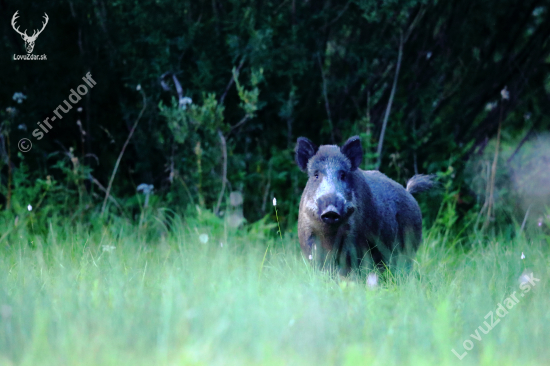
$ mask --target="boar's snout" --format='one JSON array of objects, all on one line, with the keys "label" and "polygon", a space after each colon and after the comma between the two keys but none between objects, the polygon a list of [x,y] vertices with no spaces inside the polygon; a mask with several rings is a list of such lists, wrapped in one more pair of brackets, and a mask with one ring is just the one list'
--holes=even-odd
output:
[{"label": "boar's snout", "polygon": [[323,212],[321,215],[321,218],[324,223],[331,224],[338,223],[341,219],[341,215],[338,211],[336,207],[333,205],[329,205]]},{"label": "boar's snout", "polygon": [[332,225],[336,224],[340,224],[346,220],[355,210],[355,206],[351,202],[347,202],[342,198],[338,196],[333,194],[329,194],[319,198],[317,203],[318,205],[318,211],[320,220],[326,224]]}]

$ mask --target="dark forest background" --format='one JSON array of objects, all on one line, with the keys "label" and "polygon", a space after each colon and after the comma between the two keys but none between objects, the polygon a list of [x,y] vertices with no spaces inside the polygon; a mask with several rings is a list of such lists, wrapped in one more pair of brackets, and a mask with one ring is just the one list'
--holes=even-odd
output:
[{"label": "dark forest background", "polygon": [[[0,1],[0,125],[0,204],[5,215],[23,215],[32,204],[38,220],[57,216],[87,219],[100,215],[119,215],[137,221],[143,209],[167,208],[176,212],[206,208],[221,216],[227,211],[230,192],[242,192],[244,217],[251,223],[272,213],[271,199],[277,196],[279,215],[284,230],[295,226],[300,195],[307,178],[294,164],[293,151],[296,138],[304,135],[318,144],[340,144],[353,135],[361,135],[365,154],[363,169],[377,169],[403,184],[415,173],[438,174],[442,189],[430,199],[421,200],[428,220],[446,219],[452,225],[470,222],[492,224],[502,210],[502,223],[520,222],[531,205],[518,197],[520,191],[548,190],[519,167],[544,171],[550,166],[547,155],[528,160],[522,153],[550,127],[550,21],[548,2],[532,0],[467,1],[365,0],[335,1],[298,0],[90,1]],[[88,71],[98,84],[39,141],[30,133],[79,86]],[[14,55],[26,54],[21,37],[12,29],[11,20],[16,10],[21,29],[39,29],[45,12],[50,21],[37,40],[33,54],[47,54],[47,61],[13,61]],[[498,183],[517,180],[518,174],[537,184],[536,188]],[[32,151],[22,154],[16,146],[21,137],[32,140]],[[540,204],[549,196],[540,195],[530,199]],[[384,123],[383,146],[378,154]],[[154,185],[153,195],[146,193]]]}]

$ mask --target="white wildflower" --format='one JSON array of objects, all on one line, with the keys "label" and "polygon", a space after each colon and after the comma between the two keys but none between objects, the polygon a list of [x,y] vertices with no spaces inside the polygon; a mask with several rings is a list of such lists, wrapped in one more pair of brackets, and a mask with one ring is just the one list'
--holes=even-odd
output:
[{"label": "white wildflower", "polygon": [[535,8],[532,13],[533,15],[533,16],[537,17],[544,13],[545,7],[543,6],[539,6]]},{"label": "white wildflower", "polygon": [[154,187],[154,185],[150,185],[143,183],[139,185],[138,184],[137,191],[139,192],[143,191],[142,192],[147,195],[151,193],[153,191]]},{"label": "white wildflower", "polygon": [[149,199],[149,195],[152,194],[154,187],[154,185],[150,185],[143,183],[139,185],[138,184],[137,191],[139,192],[143,192],[143,193],[145,196],[144,208],[148,206]]},{"label": "white wildflower", "polygon": [[199,241],[204,244],[206,244],[207,243],[209,238],[207,234],[200,234],[199,237]]},{"label": "white wildflower", "polygon": [[32,211],[32,206],[29,204],[27,207],[28,211]]},{"label": "white wildflower", "polygon": [[525,259],[525,256],[523,252],[521,254],[521,258],[522,260]]},{"label": "white wildflower", "polygon": [[13,94],[12,99],[15,101],[20,104],[22,103],[24,99],[27,99],[27,96],[20,92],[17,92]]},{"label": "white wildflower", "polygon": [[487,103],[485,107],[485,111],[489,112],[496,108],[497,104],[497,102],[491,102]]},{"label": "white wildflower", "polygon": [[309,256],[309,260],[312,260],[313,258],[311,254]]},{"label": "white wildflower", "polygon": [[273,199],[273,206],[276,206],[277,205],[277,201],[275,197]]},{"label": "white wildflower", "polygon": [[503,100],[509,100],[510,95],[508,89],[507,91],[507,87],[505,85],[504,89],[501,90],[501,95]]},{"label": "white wildflower", "polygon": [[141,90],[141,86],[139,83],[136,88],[137,91],[140,91]]},{"label": "white wildflower", "polygon": [[115,246],[107,245],[102,245],[102,250],[105,252],[111,252],[115,249],[117,248]]},{"label": "white wildflower", "polygon": [[187,105],[193,104],[192,103],[192,99],[188,97],[183,97],[179,99],[179,104],[180,108],[184,110],[187,109]]}]

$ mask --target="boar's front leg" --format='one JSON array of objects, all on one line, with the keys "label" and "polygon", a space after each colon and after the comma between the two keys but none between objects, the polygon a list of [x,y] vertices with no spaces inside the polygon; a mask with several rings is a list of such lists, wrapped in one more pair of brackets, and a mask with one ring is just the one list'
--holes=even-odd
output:
[{"label": "boar's front leg", "polygon": [[305,258],[310,261],[317,259],[318,252],[317,248],[320,247],[320,241],[316,235],[311,232],[301,233],[300,238],[300,244],[302,252]]},{"label": "boar's front leg", "polygon": [[345,276],[349,274],[351,270],[359,268],[362,257],[359,252],[356,241],[357,240],[356,236],[352,233],[347,233],[337,240],[338,247],[337,252],[337,261],[339,272],[339,274]]},{"label": "boar's front leg", "polygon": [[301,247],[304,255],[308,260],[313,262],[314,266],[319,269],[328,269],[334,265],[335,259],[335,248],[331,244],[333,243],[327,243],[325,238],[314,233],[310,233],[305,239]]}]

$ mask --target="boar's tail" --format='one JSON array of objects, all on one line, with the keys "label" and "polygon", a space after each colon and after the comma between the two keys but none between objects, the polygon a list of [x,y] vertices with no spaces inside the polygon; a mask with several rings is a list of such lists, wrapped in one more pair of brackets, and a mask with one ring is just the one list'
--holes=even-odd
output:
[{"label": "boar's tail", "polygon": [[435,179],[435,175],[429,175],[417,174],[410,179],[407,183],[406,189],[409,193],[414,194],[423,192],[428,190],[432,188],[436,185]]}]

